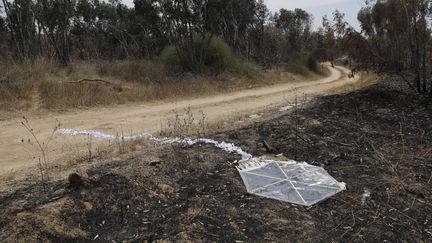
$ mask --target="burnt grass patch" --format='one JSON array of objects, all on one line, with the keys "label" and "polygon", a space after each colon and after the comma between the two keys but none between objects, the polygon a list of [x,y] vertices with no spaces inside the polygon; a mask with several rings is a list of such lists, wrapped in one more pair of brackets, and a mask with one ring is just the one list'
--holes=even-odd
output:
[{"label": "burnt grass patch", "polygon": [[233,163],[238,157],[234,155],[226,154],[210,146],[198,145],[192,147],[166,146],[160,147],[154,154],[136,152],[127,160],[89,168],[82,187],[75,189],[67,189],[67,180],[47,183],[44,188],[40,183],[24,187],[13,192],[0,194],[0,242],[24,241],[83,242],[91,241],[108,242],[151,242],[155,241],[206,242],[260,242],[265,241],[290,242],[432,242],[432,110],[424,105],[412,94],[398,87],[391,86],[392,80],[387,80],[355,92],[318,98],[313,104],[265,122],[260,122],[238,129],[209,135],[214,139],[233,142],[254,155],[266,154],[263,141],[273,146],[275,154],[283,153],[286,157],[324,167],[334,178],[347,184],[347,190],[315,206],[308,208],[257,197],[247,194]]}]

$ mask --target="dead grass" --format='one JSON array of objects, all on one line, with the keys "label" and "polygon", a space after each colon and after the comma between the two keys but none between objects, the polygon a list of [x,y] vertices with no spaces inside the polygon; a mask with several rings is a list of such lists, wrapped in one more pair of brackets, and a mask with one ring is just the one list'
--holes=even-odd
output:
[{"label": "dead grass", "polygon": [[0,82],[0,107],[9,110],[14,110],[24,108],[30,106],[30,99],[32,87],[31,86],[21,82],[14,83],[9,83],[5,84]]},{"label": "dead grass", "polygon": [[4,240],[7,242],[28,242],[49,241],[47,235],[61,234],[71,238],[82,237],[87,236],[86,232],[82,231],[78,226],[68,224],[68,222],[63,220],[61,216],[61,210],[67,209],[82,210],[84,208],[78,208],[70,198],[63,198],[59,200],[42,206],[30,212],[21,212],[17,214],[11,224],[2,229],[0,233],[9,232]]},{"label": "dead grass", "polygon": [[[38,91],[40,94],[42,107],[49,109],[63,109],[121,104],[132,102],[152,101],[166,99],[173,99],[183,97],[190,97],[205,96],[214,93],[236,90],[245,86],[248,87],[248,83],[256,82],[257,79],[238,77],[226,73],[219,76],[191,75],[177,75],[158,63],[150,61],[136,60],[118,61],[110,62],[104,61],[92,63],[76,63],[72,65],[67,70],[63,70],[57,73],[56,77],[39,84]],[[98,79],[102,79],[111,83],[111,85],[103,83],[71,83],[70,81],[82,80],[83,78]]]},{"label": "dead grass", "polygon": [[34,90],[35,84],[44,80],[48,76],[55,71],[58,67],[56,64],[48,60],[41,59],[37,59],[33,61],[28,60],[21,64],[8,63],[4,62],[0,62],[0,110],[16,110],[30,107],[32,104],[32,99],[34,95]]},{"label": "dead grass", "polygon": [[[142,102],[185,97],[199,97],[274,84],[279,83],[300,81],[306,79],[317,79],[323,76],[315,75],[304,76],[291,74],[281,70],[272,70],[259,73],[254,76],[226,73],[216,76],[184,74],[179,75],[159,63],[153,61],[139,60],[76,62],[65,68],[60,67],[54,63],[40,59],[33,62],[29,62],[19,65],[4,64],[0,68],[7,71],[8,79],[13,82],[0,83],[0,110],[15,109],[28,109],[29,107],[62,110],[76,108],[112,105],[133,102]],[[109,82],[84,82],[80,83],[74,82],[83,79],[101,79]]]},{"label": "dead grass", "polygon": [[356,75],[360,75],[360,77],[359,81],[354,83],[350,83],[337,89],[336,91],[339,92],[341,91],[346,92],[350,92],[367,86],[379,79],[379,76],[377,74],[370,72],[366,71],[362,71]]},{"label": "dead grass", "polygon": [[110,77],[118,80],[143,84],[165,84],[163,83],[171,82],[176,79],[175,75],[172,71],[168,70],[165,66],[157,62],[145,60],[131,60],[129,61],[103,61],[96,64],[96,72],[99,76],[104,77]]}]

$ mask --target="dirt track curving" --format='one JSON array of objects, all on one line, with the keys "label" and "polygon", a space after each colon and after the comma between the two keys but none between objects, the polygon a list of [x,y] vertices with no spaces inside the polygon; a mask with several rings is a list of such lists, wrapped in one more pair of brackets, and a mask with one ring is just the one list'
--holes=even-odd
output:
[{"label": "dirt track curving", "polygon": [[[124,131],[126,133],[134,133],[146,131],[155,133],[161,131],[161,124],[174,116],[172,110],[179,110],[189,107],[194,112],[201,111],[205,113],[207,122],[212,123],[238,118],[247,114],[251,115],[266,108],[281,106],[293,101],[296,97],[305,95],[313,96],[331,93],[335,90],[348,84],[357,82],[360,78],[350,79],[346,78],[346,69],[340,67],[331,69],[331,76],[317,81],[307,81],[274,85],[269,87],[245,90],[237,92],[210,97],[185,100],[174,102],[159,102],[118,106],[102,108],[94,108],[84,111],[70,112],[48,117],[36,118],[28,116],[31,125],[40,141],[48,141],[57,119],[60,123],[62,128],[67,128],[79,130],[96,130],[114,134]],[[22,119],[13,119],[0,122],[0,176],[9,172],[23,169],[37,165],[38,153],[27,141],[32,137],[21,125]],[[51,159],[70,152],[76,147],[78,143],[84,143],[86,138],[66,138],[60,135],[55,135],[49,145],[47,149]]]}]

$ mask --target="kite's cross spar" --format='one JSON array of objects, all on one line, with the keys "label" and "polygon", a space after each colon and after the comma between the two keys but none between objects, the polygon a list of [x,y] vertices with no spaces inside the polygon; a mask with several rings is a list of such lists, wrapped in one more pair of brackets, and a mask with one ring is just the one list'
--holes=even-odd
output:
[{"label": "kite's cross spar", "polygon": [[255,195],[306,206],[311,206],[340,192],[345,190],[345,184],[337,181],[332,177],[321,167],[313,166],[306,163],[298,163],[294,161],[281,161],[267,160],[253,156],[232,143],[220,142],[210,139],[201,138],[199,139],[183,138],[158,138],[149,133],[142,133],[137,135],[127,136],[115,136],[92,130],[84,130],[80,131],[71,129],[61,129],[57,131],[63,135],[82,136],[80,135],[92,136],[98,139],[110,141],[133,141],[147,139],[160,144],[179,144],[187,146],[191,146],[199,143],[210,144],[226,152],[240,155],[242,159],[237,167],[248,192]]}]

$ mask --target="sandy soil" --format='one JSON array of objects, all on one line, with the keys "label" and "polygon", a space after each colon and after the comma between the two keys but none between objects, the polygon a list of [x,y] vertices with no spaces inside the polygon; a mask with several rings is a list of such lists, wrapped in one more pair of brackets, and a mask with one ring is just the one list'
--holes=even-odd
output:
[{"label": "sandy soil", "polygon": [[[300,97],[321,95],[331,93],[343,86],[357,82],[360,78],[348,79],[346,75],[347,70],[341,67],[331,68],[331,76],[317,81],[305,81],[294,83],[280,84],[268,87],[246,90],[217,96],[171,102],[158,102],[101,108],[94,108],[84,111],[69,112],[50,116],[38,117],[26,116],[39,141],[45,144],[49,142],[46,151],[50,161],[55,161],[70,156],[85,148],[86,137],[76,138],[67,137],[57,134],[50,140],[51,135],[57,120],[62,128],[67,128],[79,130],[97,130],[112,134],[131,134],[144,131],[155,133],[160,132],[165,122],[173,117],[173,110],[181,110],[190,107],[192,113],[201,111],[205,114],[207,123],[214,123],[222,121],[237,119],[246,115],[251,115],[266,108],[285,105]],[[13,119],[0,122],[0,175],[4,175],[10,172],[36,166],[40,157],[40,151],[34,146],[35,142],[30,133],[25,130],[21,123],[23,119]]]}]

